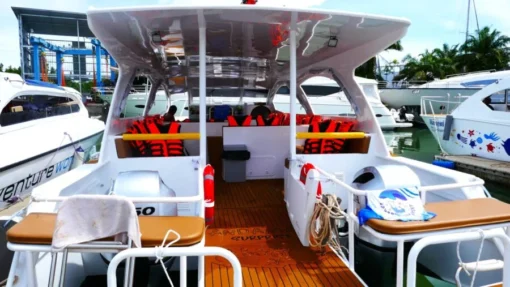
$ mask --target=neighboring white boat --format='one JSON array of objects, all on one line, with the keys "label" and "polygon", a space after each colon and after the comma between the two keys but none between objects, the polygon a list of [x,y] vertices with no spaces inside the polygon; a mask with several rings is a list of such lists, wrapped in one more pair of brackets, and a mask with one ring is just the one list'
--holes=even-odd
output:
[{"label": "neighboring white boat", "polygon": [[[418,115],[422,97],[433,97],[440,101],[447,101],[454,102],[457,98],[469,97],[484,87],[498,80],[510,77],[510,71],[501,71],[497,72],[491,71],[483,71],[464,74],[456,75],[440,80],[435,80],[427,83],[416,85],[406,85],[405,81],[392,84],[398,87],[384,87],[380,89],[380,95],[382,102],[390,108],[399,109],[404,106],[407,110],[415,115],[416,120],[421,121]],[[440,109],[440,104],[433,103],[433,107],[436,111]]]},{"label": "neighboring white boat", "polygon": [[[86,160],[92,147],[97,143],[104,129],[104,123],[97,120],[89,119],[87,110],[82,103],[80,93],[69,87],[60,87],[47,83],[23,80],[18,74],[0,73],[0,200],[0,210],[19,199],[29,196],[33,188],[47,181],[57,177],[69,171],[73,165],[77,165],[80,157]],[[75,159],[75,153],[80,155]]]},{"label": "neighboring white boat", "polygon": [[[326,77],[319,76],[310,78],[301,84],[312,108],[314,114],[328,116],[350,116],[354,115],[354,110],[347,98],[344,92],[340,90],[336,82]],[[384,130],[389,130],[412,127],[413,115],[409,114],[404,115],[403,118],[395,111],[390,111],[381,102],[377,85],[377,81],[360,77],[355,77],[356,82],[361,86],[364,93],[378,120],[380,127]],[[288,113],[290,112],[288,95],[277,94],[273,101],[275,108],[280,111]],[[301,104],[297,104],[298,112],[303,113],[305,110]]]},{"label": "neighboring white boat", "polygon": [[[438,142],[442,151],[447,154],[452,155],[469,155],[503,161],[510,161],[510,78],[506,78],[489,85],[463,101],[449,114],[443,113],[430,108],[432,102],[448,105],[449,103],[443,101],[439,101],[435,98],[422,98],[422,112],[421,117]],[[495,110],[492,110],[483,102],[486,97],[490,99],[490,106]]]},{"label": "neighboring white boat", "polygon": [[[457,249],[471,271],[479,260],[481,269],[472,284],[479,286],[501,282],[510,285],[510,238],[503,228],[510,225],[510,205],[488,197],[482,180],[474,176],[413,160],[390,155],[373,108],[354,76],[355,68],[403,37],[411,23],[407,19],[323,10],[238,5],[234,6],[165,6],[90,10],[87,16],[89,27],[119,64],[119,74],[97,164],[81,166],[56,179],[36,187],[25,217],[7,231],[8,248],[15,252],[7,287],[11,287],[15,278],[20,286],[42,286],[60,279],[63,286],[80,286],[87,276],[106,275],[109,287],[117,286],[117,266],[125,259],[125,285],[130,286],[133,278],[133,256],[142,257],[136,263],[138,286],[147,286],[150,278],[160,282],[162,270],[179,270],[180,287],[187,286],[188,269],[195,269],[199,286],[231,286],[252,285],[330,285],[361,286],[381,284],[388,273],[393,271],[396,284],[384,281],[385,285],[404,286],[404,242],[413,245],[407,261],[407,287],[415,286],[417,261],[431,273],[453,283],[459,264]],[[121,118],[133,79],[138,73],[147,75],[153,82],[142,114],[147,117],[161,85],[170,101],[175,93],[189,92],[191,122],[165,123],[151,117]],[[354,109],[353,115],[324,117],[329,126],[297,124],[297,101],[303,106],[307,115],[314,116],[310,100],[298,87],[314,75],[334,79]],[[406,222],[371,219],[360,225],[359,209],[365,207],[365,197],[385,190],[390,206],[388,212],[400,213],[406,197],[426,201],[425,208],[438,213],[431,221]],[[58,213],[70,197],[80,201],[75,195],[89,195],[87,200],[97,200],[98,212],[85,214],[106,220],[82,221],[75,231],[87,238],[63,250],[52,248],[53,233],[70,219]],[[84,229],[111,231],[108,227],[124,221],[129,214],[110,214],[103,203],[113,200],[129,200],[130,214],[137,213],[133,242],[141,238],[142,248],[131,248],[131,241],[92,237]],[[253,116],[275,112],[274,97],[282,86],[289,86],[290,125],[256,125]],[[211,118],[229,114],[233,109],[242,117],[211,123]],[[473,278],[462,273],[459,279],[463,285]],[[75,239],[71,231],[56,239]],[[44,219],[46,224],[27,233]],[[474,240],[484,239],[483,249]],[[92,238],[108,240],[84,243]]]}]

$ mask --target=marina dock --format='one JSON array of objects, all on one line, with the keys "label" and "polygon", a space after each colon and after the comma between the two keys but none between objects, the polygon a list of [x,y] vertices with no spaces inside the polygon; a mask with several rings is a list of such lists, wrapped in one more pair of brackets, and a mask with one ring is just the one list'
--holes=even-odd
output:
[{"label": "marina dock", "polygon": [[485,180],[495,182],[502,184],[506,186],[510,186],[510,162],[506,162],[493,160],[470,156],[458,156],[440,155],[436,155],[435,158],[437,160],[442,160],[451,161],[455,163],[455,169],[460,171],[469,173],[479,177]]}]

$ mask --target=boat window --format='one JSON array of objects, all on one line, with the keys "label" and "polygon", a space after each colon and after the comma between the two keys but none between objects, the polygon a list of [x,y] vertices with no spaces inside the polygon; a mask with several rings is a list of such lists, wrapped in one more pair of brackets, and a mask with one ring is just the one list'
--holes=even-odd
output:
[{"label": "boat window", "polygon": [[187,108],[188,106],[186,105],[187,101],[188,100],[181,99],[179,100],[175,100],[171,101],[171,105],[175,105],[177,108],[176,116],[179,117],[183,117],[187,118],[189,116],[189,112]]},{"label": "boat window", "polygon": [[2,110],[0,117],[0,126],[7,126],[21,123],[44,118],[69,114],[79,112],[80,108],[79,103],[70,98],[61,96],[37,95],[26,95],[13,98]]},{"label": "boat window", "polygon": [[503,90],[491,95],[490,97],[491,101],[491,104],[505,104],[505,90]]}]

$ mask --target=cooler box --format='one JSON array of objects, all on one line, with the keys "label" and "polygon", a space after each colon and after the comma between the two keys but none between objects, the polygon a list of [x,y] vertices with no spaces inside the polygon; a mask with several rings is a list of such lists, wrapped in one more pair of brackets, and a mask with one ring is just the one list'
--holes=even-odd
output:
[{"label": "cooler box", "polygon": [[222,158],[223,162],[223,179],[227,182],[242,182],[246,181],[246,161],[250,159],[250,153],[247,149],[246,145],[224,145],[223,148]]}]

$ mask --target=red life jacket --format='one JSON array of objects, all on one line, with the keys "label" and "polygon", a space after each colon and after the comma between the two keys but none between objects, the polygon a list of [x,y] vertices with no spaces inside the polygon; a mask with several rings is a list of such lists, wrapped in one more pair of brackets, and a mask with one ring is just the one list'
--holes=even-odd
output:
[{"label": "red life jacket", "polygon": [[229,126],[250,126],[251,124],[252,117],[250,116],[235,116],[237,117],[231,116],[227,116],[227,119]]},{"label": "red life jacket", "polygon": [[[172,156],[180,156],[184,155],[184,148],[182,140],[150,140],[152,141],[147,141],[149,150],[152,156],[165,156],[163,157]],[[145,121],[148,129],[151,134],[157,134],[161,133],[159,127],[157,123],[151,119]],[[180,124],[176,122],[170,122],[168,133],[180,133]]]},{"label": "red life jacket", "polygon": [[309,124],[318,123],[322,121],[322,117],[318,115],[314,115],[312,116],[305,116],[302,121],[302,124]]},{"label": "red life jacket", "polygon": [[260,114],[257,118],[257,125],[260,126],[277,126],[281,125],[283,118],[283,114],[275,113],[271,113],[267,119],[264,119]]},{"label": "red life jacket", "polygon": [[[345,139],[307,139],[305,142],[304,149],[303,153],[308,154],[323,154],[340,153],[344,145]],[[347,122],[343,123],[330,120],[326,120],[321,123],[316,122],[310,125],[308,132],[349,132],[353,126],[353,122]]]},{"label": "red life jacket", "polygon": [[[138,120],[134,121],[131,127],[127,129],[127,133],[134,134],[148,134],[149,132],[146,127],[144,120]],[[140,140],[136,141],[129,141],[129,143],[134,149],[136,154],[140,156],[144,156],[148,154],[148,143],[145,141]]]}]

